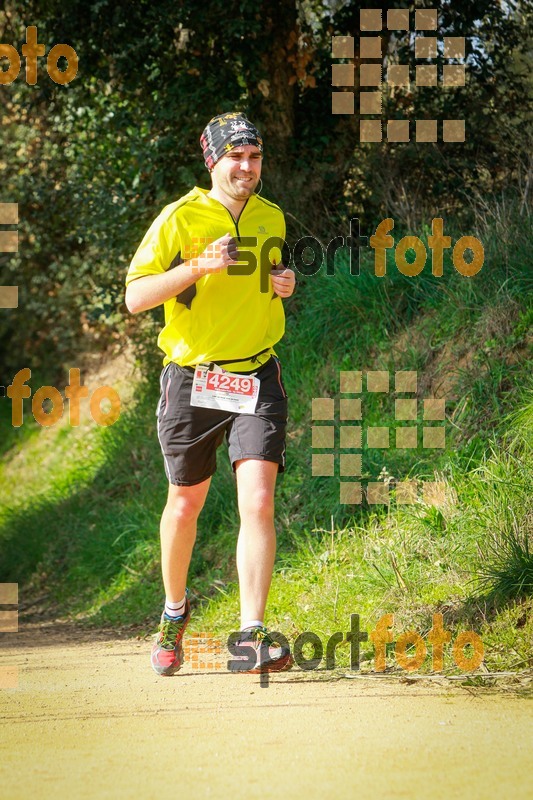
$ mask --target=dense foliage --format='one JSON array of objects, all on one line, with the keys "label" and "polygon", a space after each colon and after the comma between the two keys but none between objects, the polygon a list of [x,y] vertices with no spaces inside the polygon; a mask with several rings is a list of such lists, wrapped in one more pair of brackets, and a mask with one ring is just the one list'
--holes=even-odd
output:
[{"label": "dense foliage", "polygon": [[[123,304],[123,281],[127,264],[146,226],[161,207],[196,184],[209,185],[198,147],[198,136],[211,115],[239,106],[263,129],[266,144],[264,193],[287,210],[291,241],[309,231],[326,239],[346,227],[347,216],[361,216],[367,225],[390,214],[400,226],[421,227],[437,213],[470,225],[490,194],[498,195],[501,203],[517,202],[522,212],[529,201],[531,177],[531,10],[529,3],[488,0],[443,2],[440,12],[441,33],[467,37],[467,85],[461,89],[384,90],[383,117],[466,118],[466,144],[359,144],[358,117],[331,115],[331,35],[358,33],[360,3],[283,0],[244,2],[213,0],[200,6],[193,0],[130,3],[113,0],[27,0],[21,3],[7,0],[0,14],[0,40],[21,50],[27,25],[34,24],[47,51],[57,42],[69,43],[79,55],[79,75],[67,86],[57,85],[47,76],[44,57],[39,62],[38,85],[28,87],[23,76],[0,88],[3,121],[0,130],[0,201],[20,203],[20,253],[0,255],[0,283],[20,285],[20,306],[16,312],[1,312],[0,331],[3,370],[13,371],[25,364],[49,374],[61,370],[77,351],[99,348],[132,329]],[[414,62],[410,35],[385,33],[385,64]]]}]

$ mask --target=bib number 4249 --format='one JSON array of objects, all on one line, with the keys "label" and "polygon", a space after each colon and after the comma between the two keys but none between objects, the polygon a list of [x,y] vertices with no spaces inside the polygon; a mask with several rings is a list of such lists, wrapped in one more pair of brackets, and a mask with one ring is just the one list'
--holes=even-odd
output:
[{"label": "bib number 4249", "polygon": [[247,377],[236,377],[223,373],[222,374],[210,372],[207,375],[207,389],[214,389],[230,390],[239,394],[251,396],[253,393],[253,382],[251,378]]}]

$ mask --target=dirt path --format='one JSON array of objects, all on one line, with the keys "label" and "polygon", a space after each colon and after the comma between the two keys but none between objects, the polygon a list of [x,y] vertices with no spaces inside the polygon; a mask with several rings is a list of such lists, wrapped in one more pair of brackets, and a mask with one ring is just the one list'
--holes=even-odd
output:
[{"label": "dirt path", "polygon": [[502,694],[475,693],[430,683],[408,684],[386,679],[321,680],[299,670],[272,677],[264,689],[256,676],[233,675],[225,672],[192,671],[189,664],[174,678],[160,679],[149,669],[149,642],[134,640],[58,640],[56,636],[38,636],[31,647],[26,634],[1,641],[0,664],[19,666],[19,688],[0,690],[0,794],[4,800],[62,798],[222,798],[245,797],[249,800],[286,797],[332,799],[365,796],[387,798],[511,798],[518,800],[533,797],[533,717],[531,700]]}]

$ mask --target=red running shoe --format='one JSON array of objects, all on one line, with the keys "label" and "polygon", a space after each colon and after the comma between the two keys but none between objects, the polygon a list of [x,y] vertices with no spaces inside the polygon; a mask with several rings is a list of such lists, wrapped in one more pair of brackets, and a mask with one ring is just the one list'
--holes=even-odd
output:
[{"label": "red running shoe", "polygon": [[174,674],[181,668],[183,661],[183,648],[182,641],[185,630],[190,619],[190,605],[187,598],[184,615],[176,618],[169,617],[164,611],[159,626],[157,638],[152,648],[151,657],[151,665],[156,673],[163,676],[170,676]]}]

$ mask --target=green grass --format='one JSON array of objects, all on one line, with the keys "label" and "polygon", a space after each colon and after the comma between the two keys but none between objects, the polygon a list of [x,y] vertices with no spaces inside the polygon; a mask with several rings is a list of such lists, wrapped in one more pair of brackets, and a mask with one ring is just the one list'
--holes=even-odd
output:
[{"label": "green grass", "polygon": [[490,595],[504,600],[525,598],[533,595],[533,469],[531,456],[533,439],[533,392],[512,417],[514,425],[504,438],[499,449],[492,448],[491,452],[471,478],[479,484],[478,493],[484,497],[483,526],[487,534],[486,539],[480,547],[481,557],[477,573],[480,587]]},{"label": "green grass", "polygon": [[[533,483],[531,451],[533,406],[529,365],[533,311],[525,248],[519,241],[514,258],[502,259],[498,243],[486,238],[487,263],[474,279],[461,278],[446,262],[444,278],[402,276],[390,262],[387,278],[375,278],[369,257],[363,257],[361,276],[353,278],[340,258],[335,277],[322,274],[300,280],[296,296],[288,303],[287,334],[279,349],[290,401],[288,467],[277,488],[278,557],[268,607],[268,624],[291,638],[308,629],[325,639],[338,630],[348,630],[350,613],[359,613],[362,628],[369,631],[384,613],[395,613],[394,635],[410,629],[427,634],[434,613],[441,612],[455,638],[461,630],[474,629],[484,639],[488,669],[526,669],[532,666],[528,645],[532,637],[531,530]],[[40,597],[48,613],[79,619],[79,623],[151,630],[161,605],[158,528],[167,489],[153,420],[158,388],[157,374],[146,359],[148,374],[125,404],[119,422],[105,430],[89,422],[75,430],[63,424],[44,431],[30,421],[4,438],[0,468],[3,496],[0,508],[0,581],[20,581],[23,606]],[[393,500],[390,506],[340,506],[337,479],[311,476],[311,398],[339,396],[339,370],[417,370],[419,378],[418,398],[446,394],[446,448],[442,450],[363,450],[364,479],[392,478]],[[234,554],[238,525],[234,479],[223,450],[201,520],[188,583],[196,606],[192,629],[224,633],[235,628],[238,618],[238,592]],[[446,485],[446,504],[438,508],[419,500],[413,505],[398,505],[394,499],[395,480],[439,480]],[[394,394],[364,395],[364,425],[394,425]],[[371,666],[372,646],[362,646],[363,665]],[[339,664],[347,664],[348,649],[339,646]],[[455,669],[449,647],[444,668]],[[5,404],[1,424],[9,424]]]}]

